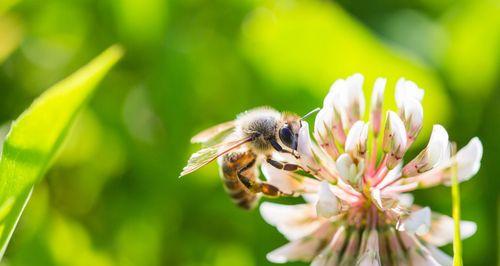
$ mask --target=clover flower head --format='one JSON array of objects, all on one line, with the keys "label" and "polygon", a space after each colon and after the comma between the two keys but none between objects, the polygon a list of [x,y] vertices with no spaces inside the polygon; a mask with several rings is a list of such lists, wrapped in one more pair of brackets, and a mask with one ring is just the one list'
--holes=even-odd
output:
[{"label": "clover flower head", "polygon": [[[375,81],[367,119],[365,119],[365,99],[363,93],[363,75],[356,74],[345,79],[341,79],[334,82],[324,100],[322,109],[317,113],[311,139],[308,124],[304,121],[300,131],[298,149],[301,158],[287,157],[281,154],[275,154],[300,165],[305,173],[291,172],[276,169],[265,163],[261,168],[269,183],[288,193],[301,194],[306,203],[294,205],[284,205],[266,202],[261,204],[260,211],[265,220],[276,227],[291,242],[267,254],[268,260],[277,263],[300,260],[309,262],[313,265],[452,265],[451,258],[437,248],[451,242],[453,238],[453,218],[433,212],[429,208],[415,205],[410,191],[450,183],[452,167],[456,167],[459,182],[470,179],[479,169],[482,152],[481,143],[476,137],[454,155],[446,130],[440,125],[434,125],[428,144],[416,157],[405,163],[403,157],[422,129],[423,117],[422,100],[425,92],[413,82],[402,78],[397,82],[395,92],[397,111],[388,111],[383,115],[383,102],[386,79],[380,78]],[[468,237],[475,233],[476,226],[473,222],[461,221],[462,238]]]}]

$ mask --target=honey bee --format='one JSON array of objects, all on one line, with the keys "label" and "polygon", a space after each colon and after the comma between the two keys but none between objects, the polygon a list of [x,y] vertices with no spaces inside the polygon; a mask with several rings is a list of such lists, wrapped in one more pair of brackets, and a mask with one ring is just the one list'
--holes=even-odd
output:
[{"label": "honey bee", "polygon": [[191,139],[191,143],[200,143],[206,146],[190,157],[180,176],[186,175],[195,171],[218,158],[218,163],[220,167],[220,173],[225,189],[236,205],[248,210],[254,208],[261,194],[272,197],[285,196],[293,196],[281,191],[276,187],[259,179],[259,172],[258,167],[264,159],[271,165],[279,169],[294,171],[299,169],[300,165],[276,161],[272,156],[274,152],[287,153],[299,158],[297,147],[302,118],[295,114],[286,112],[281,113],[269,107],[260,107],[245,112],[237,116],[235,120],[223,123],[202,131]]}]

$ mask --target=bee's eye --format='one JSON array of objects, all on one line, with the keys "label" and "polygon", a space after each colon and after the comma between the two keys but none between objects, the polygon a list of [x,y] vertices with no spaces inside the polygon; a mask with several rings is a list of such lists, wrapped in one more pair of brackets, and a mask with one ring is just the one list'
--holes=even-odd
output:
[{"label": "bee's eye", "polygon": [[279,133],[279,137],[282,142],[287,146],[290,148],[295,149],[297,148],[297,142],[295,136],[292,131],[288,126],[289,125],[286,125],[280,129]]}]

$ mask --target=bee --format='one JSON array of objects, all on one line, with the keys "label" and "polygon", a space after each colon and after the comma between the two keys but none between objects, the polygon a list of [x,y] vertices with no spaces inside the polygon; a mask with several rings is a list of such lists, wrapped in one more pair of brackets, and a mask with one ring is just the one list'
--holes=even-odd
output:
[{"label": "bee", "polygon": [[260,107],[245,112],[237,116],[235,120],[219,124],[203,131],[193,137],[191,143],[202,143],[205,147],[192,155],[180,176],[184,176],[197,170],[207,164],[217,159],[219,166],[221,178],[226,191],[236,205],[248,210],[253,208],[262,194],[269,197],[293,196],[281,191],[276,187],[259,179],[259,166],[263,160],[276,168],[289,171],[299,170],[300,165],[275,160],[272,156],[274,152],[291,154],[296,158],[300,157],[297,151],[298,141],[302,118],[295,114],[286,112],[281,113],[269,107]]}]

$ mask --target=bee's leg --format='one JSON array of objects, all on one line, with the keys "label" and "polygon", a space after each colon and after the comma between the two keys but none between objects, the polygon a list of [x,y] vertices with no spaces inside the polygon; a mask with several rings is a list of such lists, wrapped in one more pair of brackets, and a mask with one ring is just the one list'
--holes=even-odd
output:
[{"label": "bee's leg", "polygon": [[286,196],[292,196],[294,195],[290,194],[280,191],[277,187],[267,183],[254,180],[247,177],[243,174],[244,172],[245,171],[249,169],[255,164],[255,160],[248,165],[244,167],[237,172],[237,175],[240,181],[251,191],[255,193],[259,193],[260,192],[267,196],[273,197]]},{"label": "bee's leg", "polygon": [[294,150],[290,151],[283,149],[278,143],[275,139],[271,138],[267,140],[269,141],[269,142],[274,149],[279,152],[292,154],[296,159],[299,159],[300,157]]},{"label": "bee's leg", "polygon": [[280,162],[275,160],[270,157],[269,156],[266,160],[269,164],[278,169],[288,171],[295,171],[299,169],[303,170],[307,172],[309,172],[308,171],[299,165],[295,164],[288,163],[284,162]]}]

